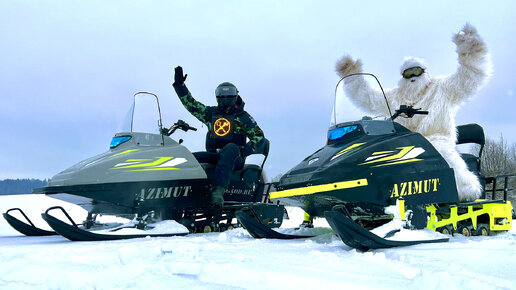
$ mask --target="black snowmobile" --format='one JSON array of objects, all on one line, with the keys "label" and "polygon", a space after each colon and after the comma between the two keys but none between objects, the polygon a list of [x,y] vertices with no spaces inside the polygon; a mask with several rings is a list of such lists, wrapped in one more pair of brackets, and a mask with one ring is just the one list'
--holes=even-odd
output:
[{"label": "black snowmobile", "polygon": [[[462,154],[470,169],[477,175],[485,187],[486,181],[495,182],[492,193],[493,200],[479,200],[468,203],[459,203],[458,195],[453,171],[434,147],[420,134],[412,131],[393,121],[399,117],[411,118],[417,114],[429,113],[410,106],[401,106],[392,115],[382,87],[374,75],[363,73],[348,76],[340,80],[337,86],[332,120],[326,145],[309,156],[285,174],[276,186],[277,191],[270,194],[271,199],[301,207],[312,217],[325,217],[332,228],[347,245],[362,251],[431,242],[446,242],[448,238],[422,241],[395,241],[376,236],[368,230],[392,221],[394,215],[385,211],[386,207],[398,204],[401,219],[408,219],[406,225],[412,229],[427,228],[445,233],[459,232],[465,235],[486,235],[491,232],[509,230],[512,222],[511,205],[507,198],[507,176],[486,179],[480,172],[480,158],[471,154]],[[348,95],[353,93],[353,88],[347,85],[357,81],[368,82],[370,87],[383,94],[385,101],[385,112],[390,115],[381,118],[359,117],[357,121],[347,121],[357,112]],[[255,238],[278,238],[283,239],[300,238],[295,235],[284,235],[266,227],[246,213],[238,213],[238,219]],[[459,143],[476,143],[483,146],[485,140],[482,128],[475,124],[459,126]],[[505,187],[497,190],[496,181],[500,178],[505,178]],[[504,200],[494,200],[497,191],[505,191]]]},{"label": "black snowmobile", "polygon": [[[214,164],[200,164],[189,150],[179,142],[169,137],[178,129],[185,131],[197,129],[180,120],[168,129],[162,127],[161,115],[158,98],[154,94],[142,92],[135,95],[133,104],[120,131],[111,140],[110,149],[106,152],[78,163],[52,177],[47,186],[34,190],[34,194],[45,194],[51,197],[76,204],[87,210],[88,216],[81,225],[77,225],[62,207],[51,207],[41,216],[56,232],[43,230],[35,226],[20,208],[10,209],[3,215],[9,224],[24,235],[37,236],[60,234],[71,240],[107,240],[131,238],[145,236],[171,236],[179,233],[153,233],[153,223],[157,221],[174,220],[183,225],[191,232],[200,232],[221,231],[237,225],[232,222],[236,211],[244,207],[251,210],[259,216],[261,221],[271,227],[277,227],[281,225],[284,213],[284,206],[270,203],[263,176],[263,166],[267,158],[269,147],[268,141],[262,153],[264,157],[261,165],[246,164],[234,172],[231,182],[224,195],[225,205],[221,208],[215,208],[210,205],[211,180],[214,172]],[[93,231],[106,226],[97,224],[96,217],[100,214],[136,218],[127,225],[121,225],[110,230],[105,230],[101,233]],[[145,232],[127,235],[120,234],[125,227],[135,227]],[[64,222],[50,213],[61,210],[70,221]],[[22,221],[10,213],[19,212],[28,223]]]}]

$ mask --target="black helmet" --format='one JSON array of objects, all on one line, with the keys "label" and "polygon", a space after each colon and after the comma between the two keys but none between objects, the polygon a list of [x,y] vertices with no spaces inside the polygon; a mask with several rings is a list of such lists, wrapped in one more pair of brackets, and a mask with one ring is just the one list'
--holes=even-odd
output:
[{"label": "black helmet", "polygon": [[230,107],[235,105],[237,100],[238,92],[236,86],[229,82],[224,82],[220,84],[216,88],[215,92],[219,108],[223,110],[225,110]]},{"label": "black helmet", "polygon": [[216,87],[215,93],[217,97],[224,96],[236,96],[238,95],[238,91],[235,85],[229,82],[223,82]]}]

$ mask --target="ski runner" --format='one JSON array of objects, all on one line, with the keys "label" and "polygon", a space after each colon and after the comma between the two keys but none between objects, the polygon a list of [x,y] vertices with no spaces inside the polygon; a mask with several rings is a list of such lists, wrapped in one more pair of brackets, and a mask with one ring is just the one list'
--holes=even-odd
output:
[{"label": "ski runner", "polygon": [[[207,152],[197,152],[193,154],[199,162],[216,164],[214,184],[211,194],[211,204],[218,207],[222,207],[224,202],[223,196],[226,188],[228,187],[233,170],[242,168],[246,157],[250,155],[262,152],[265,142],[264,134],[256,122],[244,109],[244,103],[239,94],[236,86],[228,82],[224,82],[218,85],[215,91],[218,106],[206,106],[193,98],[190,92],[184,83],[187,77],[183,72],[182,66],[177,66],[175,70],[173,86],[181,102],[189,112],[208,127],[206,146]],[[246,144],[247,138],[251,141]]]}]

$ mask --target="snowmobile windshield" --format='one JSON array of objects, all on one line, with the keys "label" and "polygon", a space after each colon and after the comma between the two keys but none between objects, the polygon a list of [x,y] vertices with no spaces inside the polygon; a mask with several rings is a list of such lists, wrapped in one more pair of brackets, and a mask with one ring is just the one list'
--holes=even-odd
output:
[{"label": "snowmobile windshield", "polygon": [[135,93],[133,103],[126,115],[125,119],[117,132],[135,132],[142,133],[161,134],[162,123],[159,102],[157,96],[151,93],[143,92]]},{"label": "snowmobile windshield", "polygon": [[328,133],[328,142],[332,143],[357,130],[365,132],[363,134],[376,135],[389,134],[394,132],[394,126],[391,119],[391,114],[389,106],[384,94],[383,89],[375,76],[367,73],[351,74],[343,78],[338,83],[335,90],[335,99],[330,126]]}]

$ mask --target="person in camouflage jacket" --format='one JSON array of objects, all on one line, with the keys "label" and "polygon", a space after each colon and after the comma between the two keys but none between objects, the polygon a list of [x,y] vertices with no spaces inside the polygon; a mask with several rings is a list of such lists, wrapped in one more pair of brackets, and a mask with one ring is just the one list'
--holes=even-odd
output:
[{"label": "person in camouflage jacket", "polygon": [[214,187],[211,196],[211,204],[222,207],[224,201],[223,197],[225,189],[229,186],[232,173],[235,168],[241,168],[244,163],[244,158],[249,155],[262,152],[266,141],[264,134],[256,122],[244,109],[245,104],[239,95],[236,87],[228,82],[221,83],[215,90],[218,106],[207,106],[194,99],[184,82],[187,76],[183,74],[183,67],[177,66],[175,70],[173,86],[181,102],[189,112],[208,127],[206,146],[207,152],[199,152],[193,153],[199,162],[216,164],[215,171]]}]

